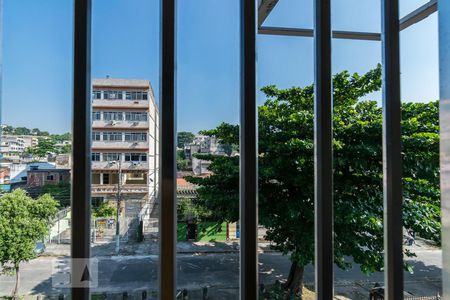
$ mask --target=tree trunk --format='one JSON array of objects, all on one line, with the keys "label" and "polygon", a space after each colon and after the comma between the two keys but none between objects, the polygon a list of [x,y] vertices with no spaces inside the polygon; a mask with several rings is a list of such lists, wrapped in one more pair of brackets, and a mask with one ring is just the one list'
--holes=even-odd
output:
[{"label": "tree trunk", "polygon": [[284,288],[287,293],[288,300],[290,296],[291,295],[300,295],[302,294],[303,284],[304,266],[299,266],[296,262],[292,262],[289,274],[287,281],[284,286]]},{"label": "tree trunk", "polygon": [[15,267],[15,285],[13,292],[13,299],[19,299],[19,267],[17,264]]}]

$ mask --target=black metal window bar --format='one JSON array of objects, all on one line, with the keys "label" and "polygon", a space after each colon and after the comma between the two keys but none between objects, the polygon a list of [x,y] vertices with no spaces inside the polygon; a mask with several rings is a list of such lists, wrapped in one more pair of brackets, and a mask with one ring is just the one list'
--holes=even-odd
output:
[{"label": "black metal window bar", "polygon": [[[331,26],[330,0],[315,0],[315,29],[268,27],[262,24],[279,0],[241,0],[240,14],[241,28],[241,127],[240,139],[241,159],[240,202],[242,231],[240,261],[240,299],[250,300],[258,298],[257,237],[257,125],[256,92],[256,34],[284,35],[315,38],[315,209],[316,285],[317,299],[333,299],[333,273],[332,144],[332,101],[331,38],[382,41],[383,71],[383,141],[385,240],[385,271],[386,299],[396,300],[403,298],[403,287],[401,159],[399,32],[437,12],[439,4],[441,111],[441,163],[443,239],[443,275],[444,299],[450,299],[450,204],[450,137],[450,53],[450,2],[445,0],[432,0],[399,20],[398,0],[381,0],[382,10],[382,33],[364,32],[332,31]],[[161,115],[160,126],[161,196],[159,291],[159,299],[174,299],[176,287],[175,183],[176,107],[176,61],[176,0],[162,0],[161,5]],[[72,258],[90,258],[90,185],[91,139],[90,66],[91,0],[75,0],[73,120],[77,121],[73,129],[72,240]],[[72,299],[89,299],[89,288],[72,288]]]}]

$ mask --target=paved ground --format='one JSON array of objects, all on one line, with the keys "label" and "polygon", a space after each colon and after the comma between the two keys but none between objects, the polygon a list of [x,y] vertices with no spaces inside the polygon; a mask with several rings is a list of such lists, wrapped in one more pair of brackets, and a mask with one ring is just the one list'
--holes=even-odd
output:
[{"label": "paved ground", "polygon": [[[198,297],[192,296],[191,299],[199,299],[202,287],[209,286],[210,294],[210,299],[237,299],[239,254],[235,252],[207,253],[197,252],[191,253],[178,254],[178,286],[198,293]],[[120,293],[124,291],[157,290],[157,265],[158,257],[154,255],[136,255],[134,256],[98,256],[99,266],[99,286],[93,290],[97,293]],[[432,250],[416,249],[417,259],[410,261],[415,267],[415,275],[405,273],[405,284],[406,290],[415,295],[434,295],[441,291],[441,250]],[[57,264],[63,259],[55,257],[40,257],[22,266],[21,281],[21,294],[55,294],[66,291],[52,288],[51,282],[52,264]],[[367,299],[369,288],[373,286],[373,282],[383,282],[383,273],[377,273],[367,277],[356,268],[349,271],[335,270],[335,286],[336,294],[352,299]],[[284,279],[289,270],[290,264],[287,258],[278,253],[260,253],[260,281],[267,284]],[[0,296],[9,294],[13,286],[13,278],[0,275]],[[304,274],[307,285],[312,286],[314,279],[313,266],[309,266]]]},{"label": "paved ground", "polygon": [[[177,243],[178,261],[178,285],[180,289],[189,289],[191,299],[201,298],[202,288],[206,286],[212,299],[233,299],[237,297],[239,254],[239,245],[234,242],[212,244],[208,243],[182,243]],[[114,243],[95,244],[92,249],[92,255],[98,259],[99,265],[99,283],[94,292],[101,293],[105,292],[109,294],[145,290],[149,291],[157,289],[157,278],[158,246],[153,240],[144,243],[134,244],[122,244],[119,256],[115,256]],[[21,281],[21,293],[26,295],[67,293],[66,289],[53,289],[51,278],[55,270],[51,267],[66,263],[64,257],[70,254],[70,245],[59,244],[48,245],[45,255],[22,266]],[[419,240],[411,249],[419,256],[410,262],[416,267],[413,275],[405,273],[405,286],[407,291],[414,295],[434,295],[441,291],[441,251]],[[383,273],[377,273],[367,277],[356,268],[349,271],[335,270],[335,286],[336,294],[348,299],[367,299],[368,292],[375,282],[383,282]],[[260,282],[271,285],[275,280],[284,280],[291,264],[288,259],[276,252],[270,250],[270,244],[260,243]],[[0,295],[8,295],[13,287],[13,278],[0,275]],[[305,281],[308,287],[313,288],[314,274],[313,267],[309,266],[305,273]],[[193,295],[195,291],[197,296]]]}]

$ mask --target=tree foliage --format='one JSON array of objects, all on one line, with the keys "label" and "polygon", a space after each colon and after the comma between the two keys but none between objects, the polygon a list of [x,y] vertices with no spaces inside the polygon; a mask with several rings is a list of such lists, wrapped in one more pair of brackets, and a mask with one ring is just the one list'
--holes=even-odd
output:
[{"label": "tree foliage", "polygon": [[95,218],[99,218],[112,217],[116,215],[117,209],[113,206],[105,202],[102,202],[99,206],[95,207],[93,207],[93,213],[92,213]]},{"label": "tree foliage", "polygon": [[28,196],[24,190],[17,189],[12,192],[4,195],[0,198],[0,264],[4,272],[7,271],[12,271],[16,273],[16,286],[13,295],[17,297],[18,287],[18,275],[20,263],[28,261],[36,256],[35,249],[36,243],[47,235],[51,224],[51,219],[57,214],[57,203],[49,194],[45,194],[35,200]]},{"label": "tree foliage", "polygon": [[25,127],[15,127],[8,125],[3,128],[3,132],[4,134],[17,135],[25,135],[44,136],[49,136],[49,132],[45,131],[42,131],[37,128],[30,129]]},{"label": "tree foliage", "polygon": [[[340,268],[351,267],[348,257],[352,257],[365,274],[383,269],[383,229],[382,110],[375,101],[359,100],[369,94],[381,88],[381,65],[361,76],[343,71],[333,77],[334,117],[333,121],[334,197],[334,261]],[[259,109],[259,222],[268,229],[266,238],[274,243],[276,248],[285,254],[289,254],[292,261],[303,273],[303,267],[314,261],[314,147],[313,132],[314,90],[312,85],[302,88],[279,89],[272,85],[262,89],[268,99]],[[404,226],[416,231],[420,236],[440,242],[439,145],[438,102],[424,103],[406,103],[402,105],[403,150]],[[233,222],[239,219],[239,157],[209,156],[202,157],[212,161],[209,168],[214,174],[206,178],[187,177],[189,181],[198,185],[199,203],[210,210],[218,222],[226,221]],[[230,124],[222,124],[217,128],[203,133],[216,136],[224,143],[238,145],[239,139],[239,126]]]},{"label": "tree foliage", "polygon": [[30,147],[26,149],[26,152],[36,157],[38,157],[42,158],[47,156],[48,154],[53,153],[57,153],[56,141],[51,138],[38,138],[38,144],[34,146]]},{"label": "tree foliage", "polygon": [[184,150],[177,150],[176,154],[178,155],[176,157],[177,161],[177,169],[180,170],[189,170],[189,161],[186,157]]},{"label": "tree foliage", "polygon": [[183,148],[185,144],[187,144],[192,143],[195,137],[195,135],[191,132],[178,132],[177,137],[177,147],[179,148]]}]

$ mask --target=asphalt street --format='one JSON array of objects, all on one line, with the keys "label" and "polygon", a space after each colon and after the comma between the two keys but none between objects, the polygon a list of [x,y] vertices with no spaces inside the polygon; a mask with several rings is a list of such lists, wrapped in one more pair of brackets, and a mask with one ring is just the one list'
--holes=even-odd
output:
[{"label": "asphalt street", "polygon": [[[182,289],[195,290],[199,291],[206,286],[211,290],[221,290],[223,295],[228,294],[228,296],[217,297],[216,299],[234,299],[237,291],[239,275],[239,253],[209,253],[205,254],[178,254],[178,287]],[[98,272],[92,275],[98,275],[98,286],[93,289],[93,293],[120,293],[124,291],[157,290],[157,271],[158,257],[154,255],[140,256],[124,256],[98,257]],[[415,295],[435,295],[441,290],[440,284],[442,263],[440,250],[424,250],[416,251],[417,257],[410,262],[415,266],[415,274],[405,273],[405,285],[407,290]],[[49,257],[41,257],[22,265],[21,270],[20,290],[21,294],[40,294],[47,295],[67,292],[67,290],[52,287],[52,275],[55,271],[54,267],[66,263],[63,258]],[[383,273],[374,273],[369,277],[361,273],[357,266],[351,270],[345,271],[335,268],[335,281],[336,293],[349,294],[351,289],[360,290],[359,293],[367,295],[366,292],[375,282],[383,282]],[[281,280],[285,278],[289,270],[290,264],[288,258],[278,253],[264,253],[259,256],[260,283],[270,284],[277,280]],[[13,287],[13,278],[2,275],[0,279],[0,295],[9,295]],[[305,282],[312,285],[314,278],[314,271],[312,266],[308,266],[305,273]]]}]

